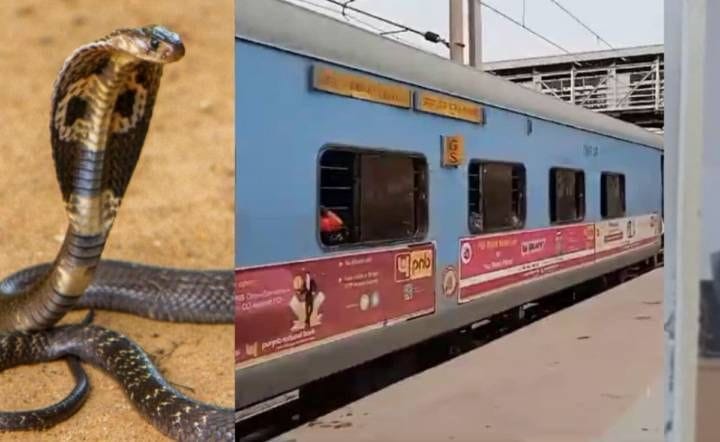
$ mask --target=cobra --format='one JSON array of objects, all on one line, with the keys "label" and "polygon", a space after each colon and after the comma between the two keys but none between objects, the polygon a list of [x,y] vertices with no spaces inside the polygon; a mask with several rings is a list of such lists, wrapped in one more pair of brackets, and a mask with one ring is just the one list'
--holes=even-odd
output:
[{"label": "cobra", "polygon": [[[105,369],[124,386],[127,394],[143,415],[168,436],[181,440],[233,440],[232,411],[197,402],[180,394],[165,381],[142,349],[121,334],[90,324],[53,327],[71,308],[90,307],[125,311],[163,320],[203,322],[233,322],[232,272],[165,269],[115,261],[101,262],[100,258],[122,200],[140,155],[150,123],[164,65],[181,59],[186,51],[178,35],[161,26],[150,26],[141,28],[122,29],[74,51],[65,62],[54,85],[50,125],[53,159],[68,218],[68,225],[63,243],[54,262],[25,269],[0,282],[0,368],[73,356]],[[68,361],[78,384],[63,401],[41,410],[0,414],[0,429],[23,429],[48,427],[72,414],[81,404],[87,392],[87,378],[79,365],[73,358]]]}]

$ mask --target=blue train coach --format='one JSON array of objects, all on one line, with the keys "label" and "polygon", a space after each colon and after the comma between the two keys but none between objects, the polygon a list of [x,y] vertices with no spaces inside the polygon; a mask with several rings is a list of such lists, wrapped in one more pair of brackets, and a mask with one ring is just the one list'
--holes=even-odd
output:
[{"label": "blue train coach", "polygon": [[661,248],[662,139],[638,127],[564,103],[484,73],[278,0],[243,0],[236,3],[236,150],[236,402],[238,409],[293,389],[316,379],[526,303],[559,290],[655,256]]}]

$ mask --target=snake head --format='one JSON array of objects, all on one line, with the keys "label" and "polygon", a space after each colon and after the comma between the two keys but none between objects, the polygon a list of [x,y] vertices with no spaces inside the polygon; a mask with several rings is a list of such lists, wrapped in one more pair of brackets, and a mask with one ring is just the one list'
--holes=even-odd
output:
[{"label": "snake head", "polygon": [[132,56],[145,61],[162,64],[175,62],[183,57],[185,53],[185,47],[179,35],[162,26],[157,25],[145,26],[147,27],[125,29],[119,30],[108,36],[113,42],[115,47],[127,53]]}]

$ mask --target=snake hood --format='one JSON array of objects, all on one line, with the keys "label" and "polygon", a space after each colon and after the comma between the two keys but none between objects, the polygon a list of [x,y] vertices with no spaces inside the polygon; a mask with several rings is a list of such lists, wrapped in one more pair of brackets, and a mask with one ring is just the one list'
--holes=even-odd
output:
[{"label": "snake hood", "polygon": [[157,63],[170,63],[181,59],[185,53],[185,47],[179,35],[162,26],[156,25],[151,25],[145,27],[137,28],[121,29],[114,32],[107,37],[116,49],[127,52],[129,55],[145,61]]},{"label": "snake hood", "polygon": [[[58,403],[40,410],[0,413],[0,430],[46,427],[68,417],[80,406],[87,392],[87,380],[75,356],[106,370],[118,380],[140,412],[163,433],[179,440],[233,441],[233,410],[201,403],[184,395],[167,382],[139,346],[120,334],[89,324],[91,317],[79,325],[52,327],[82,296],[95,276],[112,223],[141,152],[150,122],[164,64],[179,60],[186,51],[179,37],[164,27],[152,26],[146,28],[122,29],[76,49],[64,63],[54,86],[50,122],[53,158],[69,221],[65,239],[55,261],[30,273],[35,275],[20,286],[7,280],[0,282],[0,370],[21,364],[68,357],[77,384],[70,396]],[[150,273],[139,274],[136,267],[112,264],[108,276],[130,281],[132,286],[147,284],[159,287],[153,281],[171,280],[192,291],[194,286],[223,294],[224,311],[232,312],[232,272],[219,274],[203,272],[200,282],[193,274],[144,268]],[[176,292],[175,287],[171,290],[183,298],[189,298],[185,292]],[[149,275],[159,276],[159,280],[149,280]],[[126,269],[131,271],[131,277],[123,276]]]},{"label": "snake hood", "polygon": [[105,166],[93,177],[83,174],[100,185],[98,189],[101,193],[109,189],[114,198],[122,198],[142,148],[151,118],[164,65],[180,60],[185,55],[185,47],[179,35],[162,26],[153,25],[145,27],[118,29],[102,38],[77,49],[65,61],[54,86],[50,127],[52,148],[63,199],[68,203],[72,193],[86,193],[87,186],[74,169],[83,166],[75,161],[85,156],[82,152],[105,151]]},{"label": "snake hood", "polygon": [[0,331],[17,330],[40,330],[53,325],[75,304],[92,280],[110,231],[142,150],[150,123],[164,65],[181,59],[186,51],[178,35],[160,25],[117,30],[100,39],[78,48],[66,60],[55,81],[51,103],[50,138],[57,177],[69,222],[64,242],[49,272],[33,286],[22,292],[0,298]]}]

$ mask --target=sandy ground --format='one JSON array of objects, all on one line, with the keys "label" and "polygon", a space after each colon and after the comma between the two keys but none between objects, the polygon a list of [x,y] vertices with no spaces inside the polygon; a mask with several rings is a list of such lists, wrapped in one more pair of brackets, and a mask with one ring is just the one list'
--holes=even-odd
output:
[{"label": "sandy ground", "polygon": [[[102,36],[116,28],[160,22],[179,33],[184,38],[188,54],[181,62],[167,66],[145,148],[103,256],[185,268],[233,268],[234,165],[233,98],[233,1],[178,1],[174,0],[99,2],[92,0],[10,2],[0,9],[0,239],[0,276],[29,265],[51,260],[59,247],[66,220],[51,158],[48,123],[52,83],[64,59],[76,47]],[[195,398],[229,407],[233,406],[233,325],[216,326],[160,323],[115,313],[99,312],[95,322],[127,334],[154,356],[162,372],[174,383],[187,387],[184,391]],[[67,422],[43,433],[0,434],[1,440],[166,440],[138,415],[112,378],[89,366],[92,386],[91,396],[81,411]],[[13,410],[41,406],[57,400],[71,389],[71,378],[63,361],[13,369],[0,374],[0,410]],[[77,320],[84,313],[76,311],[67,320]]]}]

